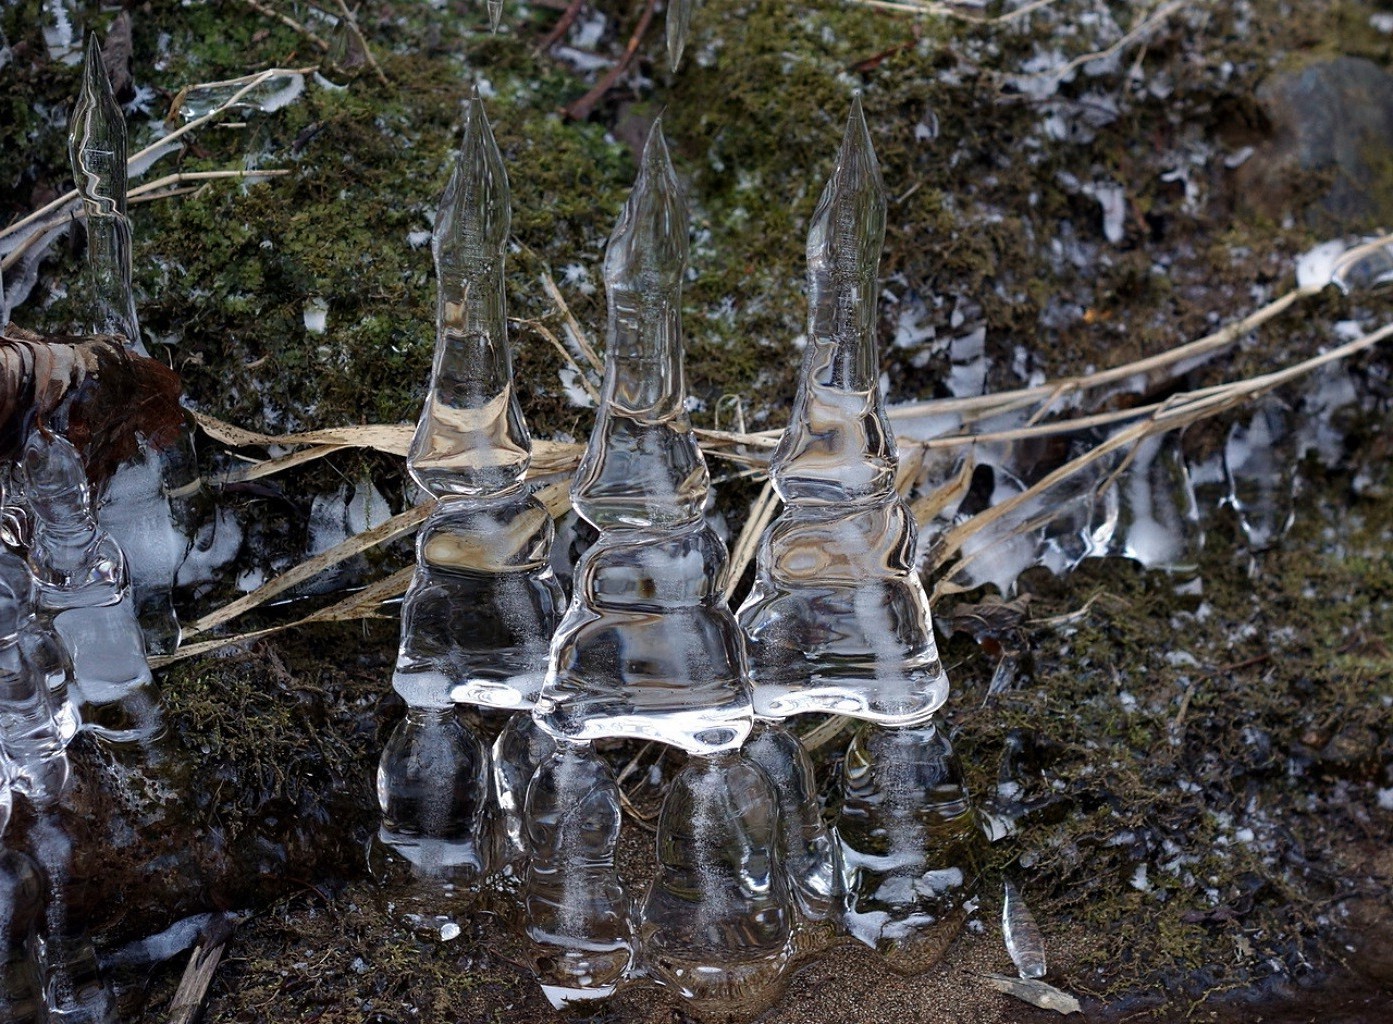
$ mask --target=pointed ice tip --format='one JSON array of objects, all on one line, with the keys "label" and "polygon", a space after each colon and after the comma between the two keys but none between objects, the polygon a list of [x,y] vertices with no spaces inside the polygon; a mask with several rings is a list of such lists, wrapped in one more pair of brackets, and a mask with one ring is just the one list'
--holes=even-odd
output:
[{"label": "pointed ice tip", "polygon": [[652,168],[659,172],[672,170],[670,155],[662,129],[662,115],[660,114],[655,120],[645,141],[641,159],[640,179]]},{"label": "pointed ice tip", "polygon": [[497,34],[500,26],[503,9],[503,5],[502,0],[488,0],[487,7],[490,26],[490,30],[493,34]]},{"label": "pointed ice tip", "polygon": [[641,156],[638,175],[606,250],[605,263],[606,280],[615,284],[635,281],[648,270],[672,284],[678,284],[686,263],[688,248],[688,223],[685,202],[662,130],[661,115],[652,125]]},{"label": "pointed ice tip", "polygon": [[878,176],[879,170],[878,163],[862,106],[861,93],[853,93],[852,101],[838,157],[839,171],[844,167],[866,166]]}]

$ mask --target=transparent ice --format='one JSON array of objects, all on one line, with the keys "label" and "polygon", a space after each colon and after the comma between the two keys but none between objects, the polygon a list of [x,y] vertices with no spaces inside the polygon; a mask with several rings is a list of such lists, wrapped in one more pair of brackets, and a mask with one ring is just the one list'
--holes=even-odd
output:
[{"label": "transparent ice", "polygon": [[1229,487],[1229,502],[1237,513],[1243,530],[1252,551],[1262,551],[1275,545],[1290,527],[1294,518],[1295,470],[1297,456],[1289,406],[1280,397],[1269,395],[1254,402],[1250,418],[1233,424],[1224,451],[1224,464]]},{"label": "transparent ice", "polygon": [[898,459],[880,392],[876,337],[877,273],[884,234],[886,201],[878,165],[858,99],[854,101],[834,172],[815,211],[808,239],[809,316],[807,345],[790,421],[771,462],[771,477],[787,507],[760,539],[754,587],[737,615],[746,636],[756,712],[771,719],[811,712],[844,714],[897,726],[925,721],[946,699],[949,685],[938,655],[927,596],[915,567],[917,530],[909,508],[893,487]]},{"label": "transparent ice", "polygon": [[1188,470],[1175,433],[1166,433],[1137,441],[1131,463],[1118,480],[1118,522],[1109,551],[1134,559],[1146,567],[1186,573],[1196,567],[1203,543],[1203,533]]},{"label": "transparent ice", "polygon": [[98,333],[121,335],[135,351],[144,356],[131,281],[131,231],[127,213],[127,141],[125,121],[104,69],[99,38],[93,33],[88,39],[79,95],[70,119],[69,152],[76,186],[86,218],[89,269],[95,285],[97,311],[94,325]]},{"label": "transparent ice", "polygon": [[751,1015],[777,998],[789,955],[793,910],[784,868],[778,857],[779,803],[766,774],[739,754],[730,752],[708,757],[694,757],[673,782],[661,810],[658,829],[658,869],[640,911],[644,968],[655,980],[705,1007]]},{"label": "transparent ice", "polygon": [[512,864],[527,854],[528,844],[523,817],[527,788],[536,769],[556,751],[555,739],[537,724],[529,712],[519,712],[511,716],[494,741],[491,760],[492,797],[500,823],[500,862]]},{"label": "transparent ice", "polygon": [[776,721],[758,720],[742,752],[746,757],[764,771],[771,783],[779,806],[780,826],[778,850],[797,908],[804,919],[813,922],[830,921],[839,916],[845,894],[840,845],[833,832],[822,819],[819,795],[811,759],[799,739]]},{"label": "transparent ice", "polygon": [[843,802],[838,824],[851,891],[845,926],[853,937],[883,953],[892,969],[911,974],[933,963],[956,932],[954,921],[966,896],[977,826],[960,767],[945,733],[933,722],[921,727],[889,729],[864,725],[848,748],[843,773]]},{"label": "transparent ice", "polygon": [[621,823],[619,789],[606,763],[586,744],[562,743],[538,768],[527,790],[524,815],[529,849],[524,893],[525,929],[533,948],[533,961],[544,992],[554,1007],[597,999],[611,995],[630,965],[634,944],[631,903],[619,879],[615,861]]},{"label": "transparent ice", "polygon": [[[71,695],[73,671],[70,659],[52,631],[39,621],[35,613],[34,580],[27,564],[17,555],[4,550],[0,555],[0,607],[13,598],[18,622],[16,639],[21,657],[42,680],[48,696],[48,704],[62,744],[66,746],[77,732],[80,722]],[[7,642],[0,638],[0,646]]]},{"label": "transparent ice", "polygon": [[669,0],[665,16],[665,33],[669,67],[673,72],[678,68],[690,33],[691,19],[697,0]]},{"label": "transparent ice", "polygon": [[42,872],[32,858],[18,851],[6,849],[0,843],[0,1020],[8,1024],[47,1024],[50,1020],[43,968],[43,938],[47,884]]},{"label": "transparent ice", "polygon": [[11,762],[12,783],[37,807],[46,807],[59,799],[67,784],[69,772],[65,738],[55,716],[46,671],[29,658],[22,641],[24,621],[29,617],[29,573],[21,559],[7,551],[0,551],[0,751]]},{"label": "transparent ice", "polygon": [[710,479],[686,413],[679,297],[688,252],[685,204],[658,124],[654,125],[644,149],[639,175],[604,256],[610,324],[602,397],[595,426],[572,485],[572,505],[602,532],[575,569],[573,600],[553,640],[547,678],[535,715],[548,732],[577,741],[621,735],[665,742],[698,754],[738,747],[752,723],[740,632],[718,585],[729,559],[724,544],[702,517]]},{"label": "transparent ice", "polygon": [[1021,977],[1026,979],[1043,977],[1047,972],[1047,968],[1043,938],[1035,919],[1013,882],[1007,878],[1004,882],[1004,894],[1002,916],[1002,930],[1005,946]]},{"label": "transparent ice", "polygon": [[507,336],[504,266],[511,215],[507,173],[476,89],[467,106],[461,151],[437,214],[431,243],[437,276],[437,340],[428,394],[408,454],[408,468],[418,483],[433,494],[480,495],[495,493],[521,482],[530,460],[530,439],[515,392]]},{"label": "transparent ice", "polygon": [[416,875],[468,886],[480,880],[488,871],[488,848],[484,820],[487,805],[488,771],[487,751],[478,736],[457,718],[452,707],[408,707],[405,720],[392,735],[382,754],[377,775],[377,791],[382,817],[378,840],[408,862]]},{"label": "transparent ice", "polygon": [[68,440],[38,428],[30,433],[23,459],[24,489],[32,516],[32,539],[28,562],[38,584],[38,605],[71,659],[83,724],[112,742],[146,742],[158,735],[162,727],[158,693],[145,658],[144,640],[129,592],[124,556],[114,539],[97,524],[81,458]]}]

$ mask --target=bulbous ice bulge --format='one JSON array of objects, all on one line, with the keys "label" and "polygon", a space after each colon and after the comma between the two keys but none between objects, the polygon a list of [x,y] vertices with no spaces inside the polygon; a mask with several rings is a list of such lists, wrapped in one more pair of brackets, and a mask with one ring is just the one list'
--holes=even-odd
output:
[{"label": "bulbous ice bulge", "polygon": [[145,354],[140,335],[131,281],[131,228],[126,214],[127,192],[127,135],[123,114],[115,98],[103,64],[100,42],[94,33],[88,39],[79,95],[70,119],[69,152],[75,183],[86,217],[89,268],[95,285],[97,306],[96,331],[123,336],[138,353]]},{"label": "bulbous ice bulge", "polygon": [[500,821],[501,860],[511,864],[525,856],[529,848],[523,816],[527,788],[536,769],[558,749],[555,739],[537,724],[529,712],[520,712],[511,716],[496,738],[492,748],[491,771],[493,801]]},{"label": "bulbous ice bulge", "polygon": [[644,899],[640,923],[644,969],[656,980],[708,1011],[753,1015],[778,997],[790,954],[792,908],[785,869],[778,856],[779,802],[764,771],[734,752],[693,759],[673,782],[661,811],[658,830],[658,871]]},{"label": "bulbous ice bulge", "polygon": [[545,995],[554,1007],[590,1001],[612,994],[629,967],[633,951],[633,927],[629,901],[618,875],[615,861],[622,819],[618,787],[606,763],[586,744],[562,743],[538,768],[527,790],[524,816],[529,847],[524,894],[525,931],[533,946],[533,962]]},{"label": "bulbous ice bulge", "polygon": [[1196,568],[1203,543],[1203,534],[1194,493],[1177,434],[1166,433],[1140,440],[1136,445],[1131,463],[1117,481],[1118,499],[1117,527],[1110,547],[1110,551],[1136,560],[1146,567],[1188,573]]},{"label": "bulbous ice bulge", "polygon": [[728,559],[724,544],[702,520],[683,528],[658,531],[618,529],[604,531],[582,558],[575,575],[575,596],[553,639],[547,679],[534,713],[539,723],[556,737],[584,741],[607,737],[628,737],[669,743],[696,754],[738,748],[753,724],[739,628],[718,586]]},{"label": "bulbous ice bulge", "polygon": [[21,852],[0,848],[0,1021],[4,1024],[48,1024],[50,1019],[43,967],[43,937],[47,887],[47,880],[33,859]]},{"label": "bulbous ice bulge", "polygon": [[913,974],[935,963],[959,929],[979,833],[962,772],[945,732],[932,722],[922,727],[890,729],[864,725],[849,747],[844,764],[842,807],[838,824],[851,891],[850,906],[844,918],[849,934],[885,955],[892,970]]},{"label": "bulbous ice bulge", "polygon": [[1230,430],[1224,452],[1224,463],[1229,486],[1229,501],[1239,516],[1241,526],[1252,550],[1261,551],[1276,545],[1294,521],[1295,470],[1297,456],[1289,406],[1276,395],[1268,395],[1256,401],[1249,420],[1235,423]]},{"label": "bulbous ice bulge", "polygon": [[778,850],[797,907],[804,919],[814,922],[828,921],[839,915],[845,894],[840,846],[833,832],[823,820],[812,762],[799,739],[777,722],[758,719],[742,753],[768,775],[779,806],[780,826]]},{"label": "bulbous ice bulge", "polygon": [[531,459],[530,439],[515,392],[507,335],[504,265],[511,217],[509,188],[505,167],[476,89],[467,105],[462,149],[437,213],[432,241],[437,278],[437,339],[428,394],[408,455],[408,468],[417,482],[433,494],[484,495],[512,488],[521,481]]},{"label": "bulbous ice bulge", "polygon": [[608,244],[603,264],[608,300],[608,331],[601,399],[596,422],[572,485],[572,503],[581,516],[598,527],[673,527],[698,522],[709,487],[709,474],[687,416],[680,315],[681,291],[688,255],[688,223],[684,199],[658,121],[654,124],[643,151],[638,177]]},{"label": "bulbous ice bulge", "polygon": [[771,475],[780,496],[788,503],[839,503],[880,498],[892,492],[898,458],[879,388],[879,365],[876,335],[879,260],[885,233],[886,196],[859,97],[854,98],[836,166],[814,213],[807,241],[809,308],[807,342],[792,412],[771,464]]},{"label": "bulbous ice bulge", "polygon": [[477,498],[446,496],[436,505],[417,536],[417,567],[402,607],[401,642],[392,686],[410,706],[443,708],[455,701],[511,709],[531,707],[542,686],[550,643],[564,599],[549,562],[554,527],[548,510],[519,485],[504,493]]},{"label": "bulbous ice bulge", "polygon": [[488,840],[485,830],[488,778],[488,754],[480,738],[456,717],[452,707],[420,708],[409,706],[405,717],[392,733],[381,756],[377,776],[377,793],[382,815],[378,841],[409,863],[415,875],[468,886],[488,874]]},{"label": "bulbous ice bulge", "polygon": [[917,530],[907,505],[893,490],[897,456],[879,390],[875,332],[878,264],[885,226],[885,195],[858,98],[853,105],[837,164],[816,211],[808,242],[810,307],[808,341],[791,419],[771,462],[771,477],[788,506],[763,536],[757,553],[755,586],[737,614],[747,641],[756,713],[773,719],[809,712],[846,714],[896,726],[923,722],[946,700],[949,685],[938,655],[928,599],[915,567]]}]

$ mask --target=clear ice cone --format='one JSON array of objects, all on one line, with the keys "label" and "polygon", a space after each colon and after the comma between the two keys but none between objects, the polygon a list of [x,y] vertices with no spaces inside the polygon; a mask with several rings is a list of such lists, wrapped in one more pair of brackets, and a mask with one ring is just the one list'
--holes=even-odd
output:
[{"label": "clear ice cone", "polygon": [[687,415],[680,314],[682,282],[688,255],[688,222],[684,199],[658,122],[653,126],[643,152],[638,178],[609,242],[603,263],[608,302],[608,329],[603,386],[596,422],[572,485],[572,503],[581,516],[601,529],[618,526],[671,527],[698,521],[708,492],[710,478]]},{"label": "clear ice cone", "polygon": [[96,331],[123,336],[132,348],[144,355],[131,282],[131,231],[127,213],[127,134],[123,114],[113,94],[103,63],[100,42],[94,33],[88,39],[79,95],[70,119],[69,153],[76,186],[86,218],[89,269],[95,285],[97,309]]},{"label": "clear ice cone", "polygon": [[529,854],[524,893],[525,931],[533,947],[533,961],[544,992],[554,1007],[586,1002],[611,995],[628,969],[635,945],[629,900],[617,873],[616,856],[621,824],[620,790],[606,764],[588,745],[563,743],[539,766],[526,792],[525,817]]},{"label": "clear ice cone", "polygon": [[674,71],[678,68],[690,33],[690,25],[696,0],[669,0],[665,16],[665,34],[669,68]]},{"label": "clear ice cone", "polygon": [[419,485],[434,494],[483,495],[508,489],[521,481],[531,458],[530,439],[515,392],[507,335],[504,267],[511,217],[509,188],[505,167],[476,90],[468,104],[461,152],[437,213],[432,242],[437,278],[437,339],[428,394],[408,455],[408,468]]},{"label": "clear ice cone", "polygon": [[417,568],[402,606],[401,643],[392,685],[411,707],[443,707],[459,702],[511,709],[531,707],[542,685],[550,642],[564,599],[549,562],[554,525],[546,509],[520,486],[508,492],[480,498],[448,497],[441,499],[417,535]]},{"label": "clear ice cone", "polygon": [[936,961],[958,930],[979,833],[962,772],[945,733],[933,723],[917,728],[887,729],[864,725],[849,747],[844,764],[842,809],[837,823],[852,895],[845,921],[849,934],[885,955],[891,968],[906,974],[921,971]]},{"label": "clear ice cone", "polygon": [[765,773],[738,753],[694,758],[674,781],[663,804],[658,827],[658,871],[643,902],[640,925],[645,969],[655,980],[700,1005],[703,1010],[752,1016],[779,996],[790,951],[792,908],[785,871],[778,857],[779,802]]},{"label": "clear ice cone", "polygon": [[668,743],[698,754],[739,747],[753,724],[739,629],[718,586],[729,560],[723,543],[703,521],[677,531],[606,530],[584,555],[575,575],[575,596],[554,637],[547,679],[534,713],[539,723],[556,737],[579,741],[610,737],[628,737]]}]

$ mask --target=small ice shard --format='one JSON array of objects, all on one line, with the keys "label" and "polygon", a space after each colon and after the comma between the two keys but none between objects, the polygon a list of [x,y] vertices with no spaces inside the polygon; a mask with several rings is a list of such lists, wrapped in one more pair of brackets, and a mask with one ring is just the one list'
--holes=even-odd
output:
[{"label": "small ice shard", "polygon": [[892,725],[923,723],[947,699],[948,685],[934,638],[928,598],[914,564],[918,533],[908,505],[893,489],[898,458],[881,395],[876,338],[877,272],[884,235],[886,198],[859,99],[854,100],[835,170],[823,192],[808,237],[809,318],[806,349],[789,424],[772,458],[771,477],[787,508],[765,533],[758,548],[755,585],[737,615],[746,636],[756,712],[771,719],[812,712],[844,714]]},{"label": "small ice shard", "polygon": [[665,17],[666,44],[670,70],[677,71],[690,33],[690,24],[696,0],[669,0]]},{"label": "small ice shard", "polygon": [[653,979],[699,1005],[700,1011],[752,1018],[780,995],[790,951],[792,909],[784,867],[777,856],[778,803],[766,774],[736,752],[692,759],[674,781],[662,806],[658,829],[658,869],[640,911],[644,963]]},{"label": "small ice shard", "polygon": [[535,712],[538,722],[553,735],[575,741],[619,736],[661,741],[701,754],[739,747],[752,723],[741,636],[718,584],[729,560],[725,545],[702,517],[710,479],[686,413],[679,297],[687,253],[687,217],[659,124],[655,124],[646,144],[637,181],[609,243],[604,262],[609,301],[609,337],[601,402],[594,429],[572,484],[572,507],[602,532],[575,569],[573,600],[553,639],[546,682]]},{"label": "small ice shard", "polygon": [[31,804],[42,809],[59,800],[69,779],[69,765],[65,750],[67,742],[55,717],[46,672],[26,655],[23,630],[29,615],[30,579],[26,565],[12,553],[0,549],[0,752],[12,764],[13,784],[28,797]]},{"label": "small ice shard", "polygon": [[382,817],[378,840],[409,863],[415,875],[467,887],[482,879],[489,869],[484,828],[488,780],[488,754],[479,737],[456,717],[452,707],[408,707],[405,719],[392,734],[380,760],[377,775],[377,791]]},{"label": "small ice shard", "polygon": [[945,733],[932,722],[922,727],[889,729],[864,725],[848,748],[843,773],[843,801],[838,823],[851,894],[845,922],[850,935],[886,956],[890,968],[902,973],[918,973],[938,961],[961,925],[966,878],[971,876],[979,830],[960,766]]},{"label": "small ice shard", "polygon": [[799,739],[776,721],[758,720],[742,752],[765,772],[773,786],[780,812],[779,851],[797,908],[804,919],[810,922],[830,921],[839,915],[845,891],[840,846],[835,836],[822,819],[818,792],[811,760]]},{"label": "small ice shard", "polygon": [[1294,519],[1295,467],[1297,456],[1290,409],[1284,401],[1273,394],[1257,400],[1247,422],[1237,422],[1231,427],[1224,450],[1224,464],[1229,487],[1229,502],[1237,513],[1243,530],[1252,551],[1266,550],[1276,544],[1290,527]]},{"label": "small ice shard", "polygon": [[[43,965],[47,881],[35,860],[21,852],[5,848],[0,843],[0,980],[0,1018],[8,1024],[46,1024],[50,1021]],[[3,836],[3,816],[0,816],[0,836]]]},{"label": "small ice shard", "polygon": [[31,432],[23,458],[24,491],[32,513],[33,536],[28,559],[38,586],[38,603],[71,659],[75,686],[81,698],[80,714],[85,725],[110,742],[150,742],[163,730],[158,692],[145,658],[144,641],[129,590],[124,554],[112,537],[97,524],[81,458],[68,440],[40,428]]},{"label": "small ice shard", "polygon": [[504,266],[511,215],[507,173],[476,89],[467,105],[463,145],[436,217],[432,245],[437,277],[437,340],[428,394],[408,455],[408,467],[416,482],[437,497],[448,494],[472,496],[494,493],[521,482],[531,459],[530,439],[515,392],[507,334]]},{"label": "small ice shard", "polygon": [[629,967],[635,945],[629,900],[618,877],[616,856],[621,824],[619,789],[607,765],[588,745],[563,743],[538,768],[527,790],[524,817],[529,848],[524,893],[525,931],[533,947],[533,962],[544,993],[554,1007],[590,1002],[612,994]]},{"label": "small ice shard", "polygon": [[133,350],[144,356],[131,281],[131,231],[127,213],[127,135],[123,114],[115,99],[103,64],[99,39],[92,33],[88,41],[79,96],[70,118],[69,151],[76,186],[86,217],[89,267],[95,288],[96,315],[95,326],[97,333],[120,335]]},{"label": "small ice shard", "polygon": [[585,519],[601,529],[612,526],[670,527],[698,522],[709,488],[709,475],[687,415],[680,313],[682,283],[687,264],[688,222],[684,199],[658,121],[654,124],[643,150],[638,177],[607,247],[603,266],[608,298],[608,333],[601,401],[595,425],[572,485],[572,504]]},{"label": "small ice shard", "polygon": [[1047,973],[1047,969],[1043,937],[1031,912],[1013,883],[1008,878],[1004,883],[1004,897],[1002,915],[1002,931],[1004,944],[1021,977],[1025,979],[1041,978]]},{"label": "small ice shard", "polygon": [[492,795],[495,811],[500,820],[499,841],[503,847],[499,852],[500,868],[514,863],[527,854],[528,844],[523,816],[527,788],[536,770],[556,749],[556,741],[537,724],[529,712],[519,712],[512,715],[496,738],[492,748],[491,767]]},{"label": "small ice shard", "polygon": [[1203,535],[1194,493],[1177,434],[1170,432],[1137,441],[1131,462],[1117,482],[1118,500],[1117,526],[1109,550],[1135,560],[1147,567],[1175,572],[1190,572],[1196,567],[1203,544]]},{"label": "small ice shard", "polygon": [[270,76],[248,90],[246,80],[215,83],[193,87],[180,94],[176,101],[179,117],[186,123],[205,116],[229,103],[238,92],[243,93],[231,109],[256,110],[265,113],[272,113],[290,105],[304,93],[306,86],[304,75],[296,73]]}]

